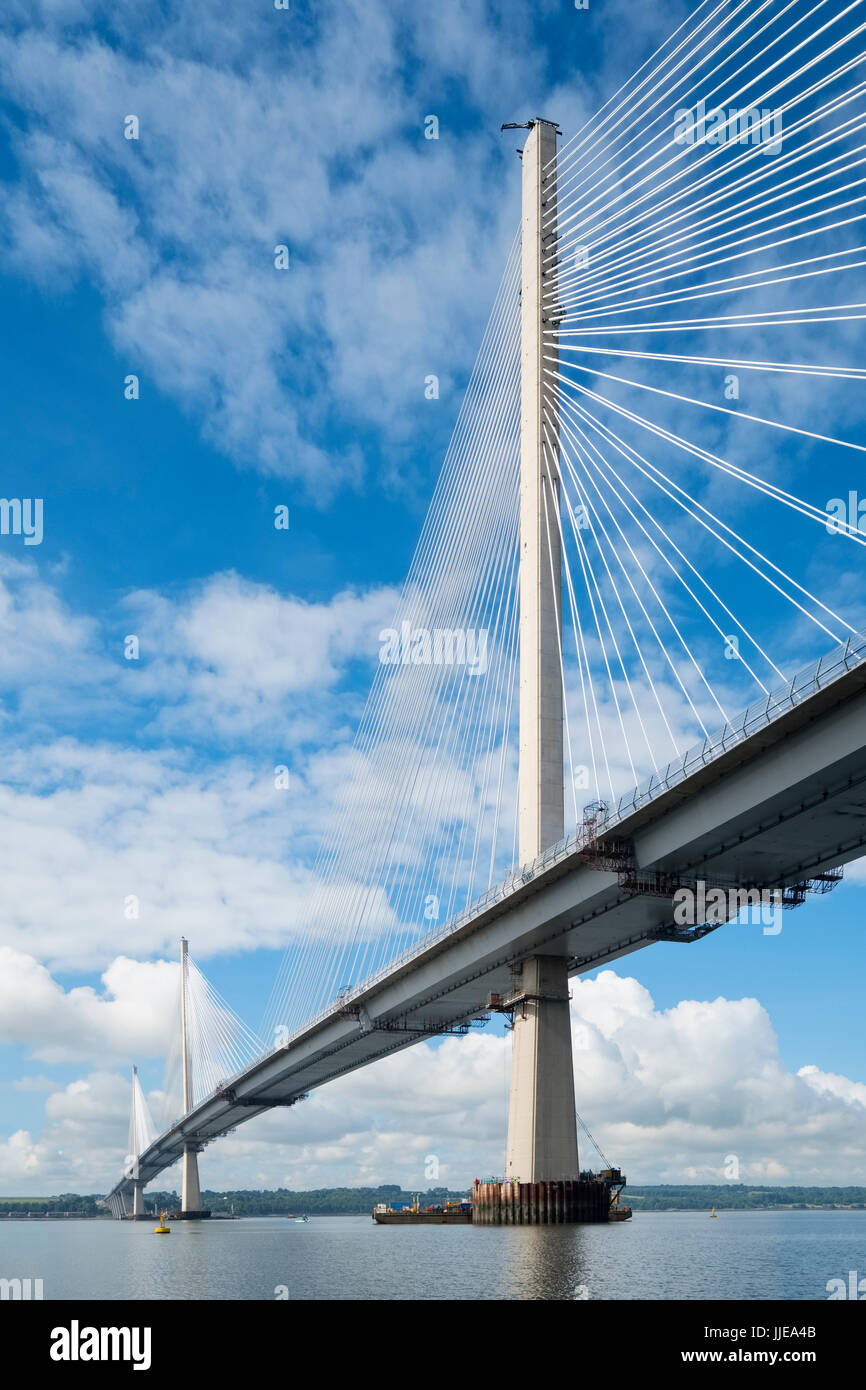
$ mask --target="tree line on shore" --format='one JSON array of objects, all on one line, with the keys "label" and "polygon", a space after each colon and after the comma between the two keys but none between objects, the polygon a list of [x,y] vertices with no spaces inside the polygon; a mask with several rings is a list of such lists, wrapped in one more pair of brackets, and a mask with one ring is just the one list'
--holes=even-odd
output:
[{"label": "tree line on shore", "polygon": [[[866,1187],[749,1186],[740,1182],[711,1185],[634,1185],[626,1188],[621,1199],[636,1211],[694,1211],[715,1207],[720,1210],[819,1209],[866,1209]],[[397,1184],[383,1184],[377,1187],[319,1189],[310,1191],[278,1190],[237,1190],[222,1192],[202,1191],[202,1206],[216,1214],[249,1216],[318,1214],[325,1215],[369,1213],[378,1202],[396,1206],[411,1204],[417,1192],[421,1207],[467,1196],[467,1189],[436,1188],[404,1190]],[[61,1194],[55,1197],[20,1197],[0,1198],[0,1216],[30,1215],[105,1217],[109,1214],[97,1195]],[[178,1192],[146,1190],[146,1207],[152,1211],[179,1208],[180,1200]]]},{"label": "tree line on shore", "polygon": [[803,1209],[866,1208],[866,1187],[753,1186],[740,1183],[723,1183],[715,1185],[675,1185],[627,1186],[621,1198],[636,1210],[697,1210],[707,1207],[730,1210]]}]

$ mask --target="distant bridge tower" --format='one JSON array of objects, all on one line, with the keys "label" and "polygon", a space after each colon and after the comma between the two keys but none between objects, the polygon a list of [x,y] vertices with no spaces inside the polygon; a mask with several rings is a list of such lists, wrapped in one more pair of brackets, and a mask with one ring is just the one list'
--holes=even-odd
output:
[{"label": "distant bridge tower", "polygon": [[[563,837],[563,699],[561,653],[562,620],[558,466],[558,387],[549,372],[558,355],[552,304],[543,300],[543,285],[555,281],[555,262],[544,259],[556,247],[557,127],[549,121],[533,120],[523,150],[522,182],[521,421],[520,564],[519,856],[523,865]],[[506,1167],[506,1177],[530,1183],[576,1179],[579,1171],[566,955],[537,956],[524,961],[516,992],[524,998],[515,1013]]]},{"label": "distant bridge tower", "polygon": [[139,1089],[137,1067],[133,1064],[132,1073],[132,1110],[130,1126],[130,1155],[133,1161],[133,1219],[144,1219],[145,1215],[143,1192],[143,1185],[139,1179],[138,1168],[138,1140],[141,1118],[138,1113],[138,1103]]},{"label": "distant bridge tower", "polygon": [[[187,939],[181,938],[181,1026],[182,1048],[183,1102],[184,1115],[188,1114],[193,1105],[192,1064],[188,1030],[188,982],[189,972]],[[201,1212],[201,1198],[197,1159],[199,1146],[194,1140],[184,1139],[182,1170],[182,1212]]]}]

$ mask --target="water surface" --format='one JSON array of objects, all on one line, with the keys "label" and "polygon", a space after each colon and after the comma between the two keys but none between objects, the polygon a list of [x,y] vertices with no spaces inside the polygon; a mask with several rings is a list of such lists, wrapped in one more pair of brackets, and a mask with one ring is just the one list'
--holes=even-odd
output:
[{"label": "water surface", "polygon": [[368,1216],[311,1217],[306,1224],[276,1217],[173,1224],[171,1236],[154,1237],[151,1223],[61,1220],[0,1220],[0,1276],[42,1278],[45,1299],[274,1299],[281,1288],[290,1300],[333,1299],[733,1299],[826,1300],[828,1279],[866,1276],[866,1212],[722,1212],[715,1221],[706,1213],[640,1213],[630,1222],[607,1226],[511,1227],[376,1226]]}]

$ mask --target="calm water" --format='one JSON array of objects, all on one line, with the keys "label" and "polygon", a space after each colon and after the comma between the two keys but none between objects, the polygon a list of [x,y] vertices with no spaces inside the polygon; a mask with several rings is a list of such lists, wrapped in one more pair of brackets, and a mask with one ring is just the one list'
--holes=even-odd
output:
[{"label": "calm water", "polygon": [[0,1221],[0,1276],[43,1278],[45,1299],[274,1299],[277,1286],[286,1285],[289,1299],[667,1299],[826,1299],[826,1281],[855,1270],[866,1276],[866,1212],[723,1213],[714,1221],[705,1213],[644,1213],[622,1225],[534,1228],[454,1227],[376,1227],[369,1217],[311,1217],[306,1225],[275,1217],[172,1225],[171,1237],[154,1237],[151,1224],[107,1221]]}]

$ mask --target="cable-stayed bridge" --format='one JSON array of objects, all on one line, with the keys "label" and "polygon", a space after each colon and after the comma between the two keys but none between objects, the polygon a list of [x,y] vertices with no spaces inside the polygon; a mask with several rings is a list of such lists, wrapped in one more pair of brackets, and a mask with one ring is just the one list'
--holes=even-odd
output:
[{"label": "cable-stayed bridge", "polygon": [[658,941],[693,943],[766,894],[775,911],[830,889],[866,845],[866,646],[859,494],[864,368],[848,365],[862,325],[865,47],[862,4],[704,3],[578,133],[559,148],[557,126],[539,118],[524,127],[521,220],[392,627],[381,631],[378,668],[351,751],[337,750],[326,774],[339,789],[300,931],[288,948],[256,1039],[184,954],[178,1012],[179,1086],[162,1135],[150,1134],[136,1081],[128,1168],[108,1199],[117,1215],[140,1210],[142,1186],[182,1157],[185,1210],[200,1206],[196,1156],[202,1146],[269,1107],[293,1105],[315,1087],[421,1039],[464,1030],[498,1010],[511,1016],[515,1034],[505,1176],[529,1184],[566,1182],[579,1176],[567,979]]}]

